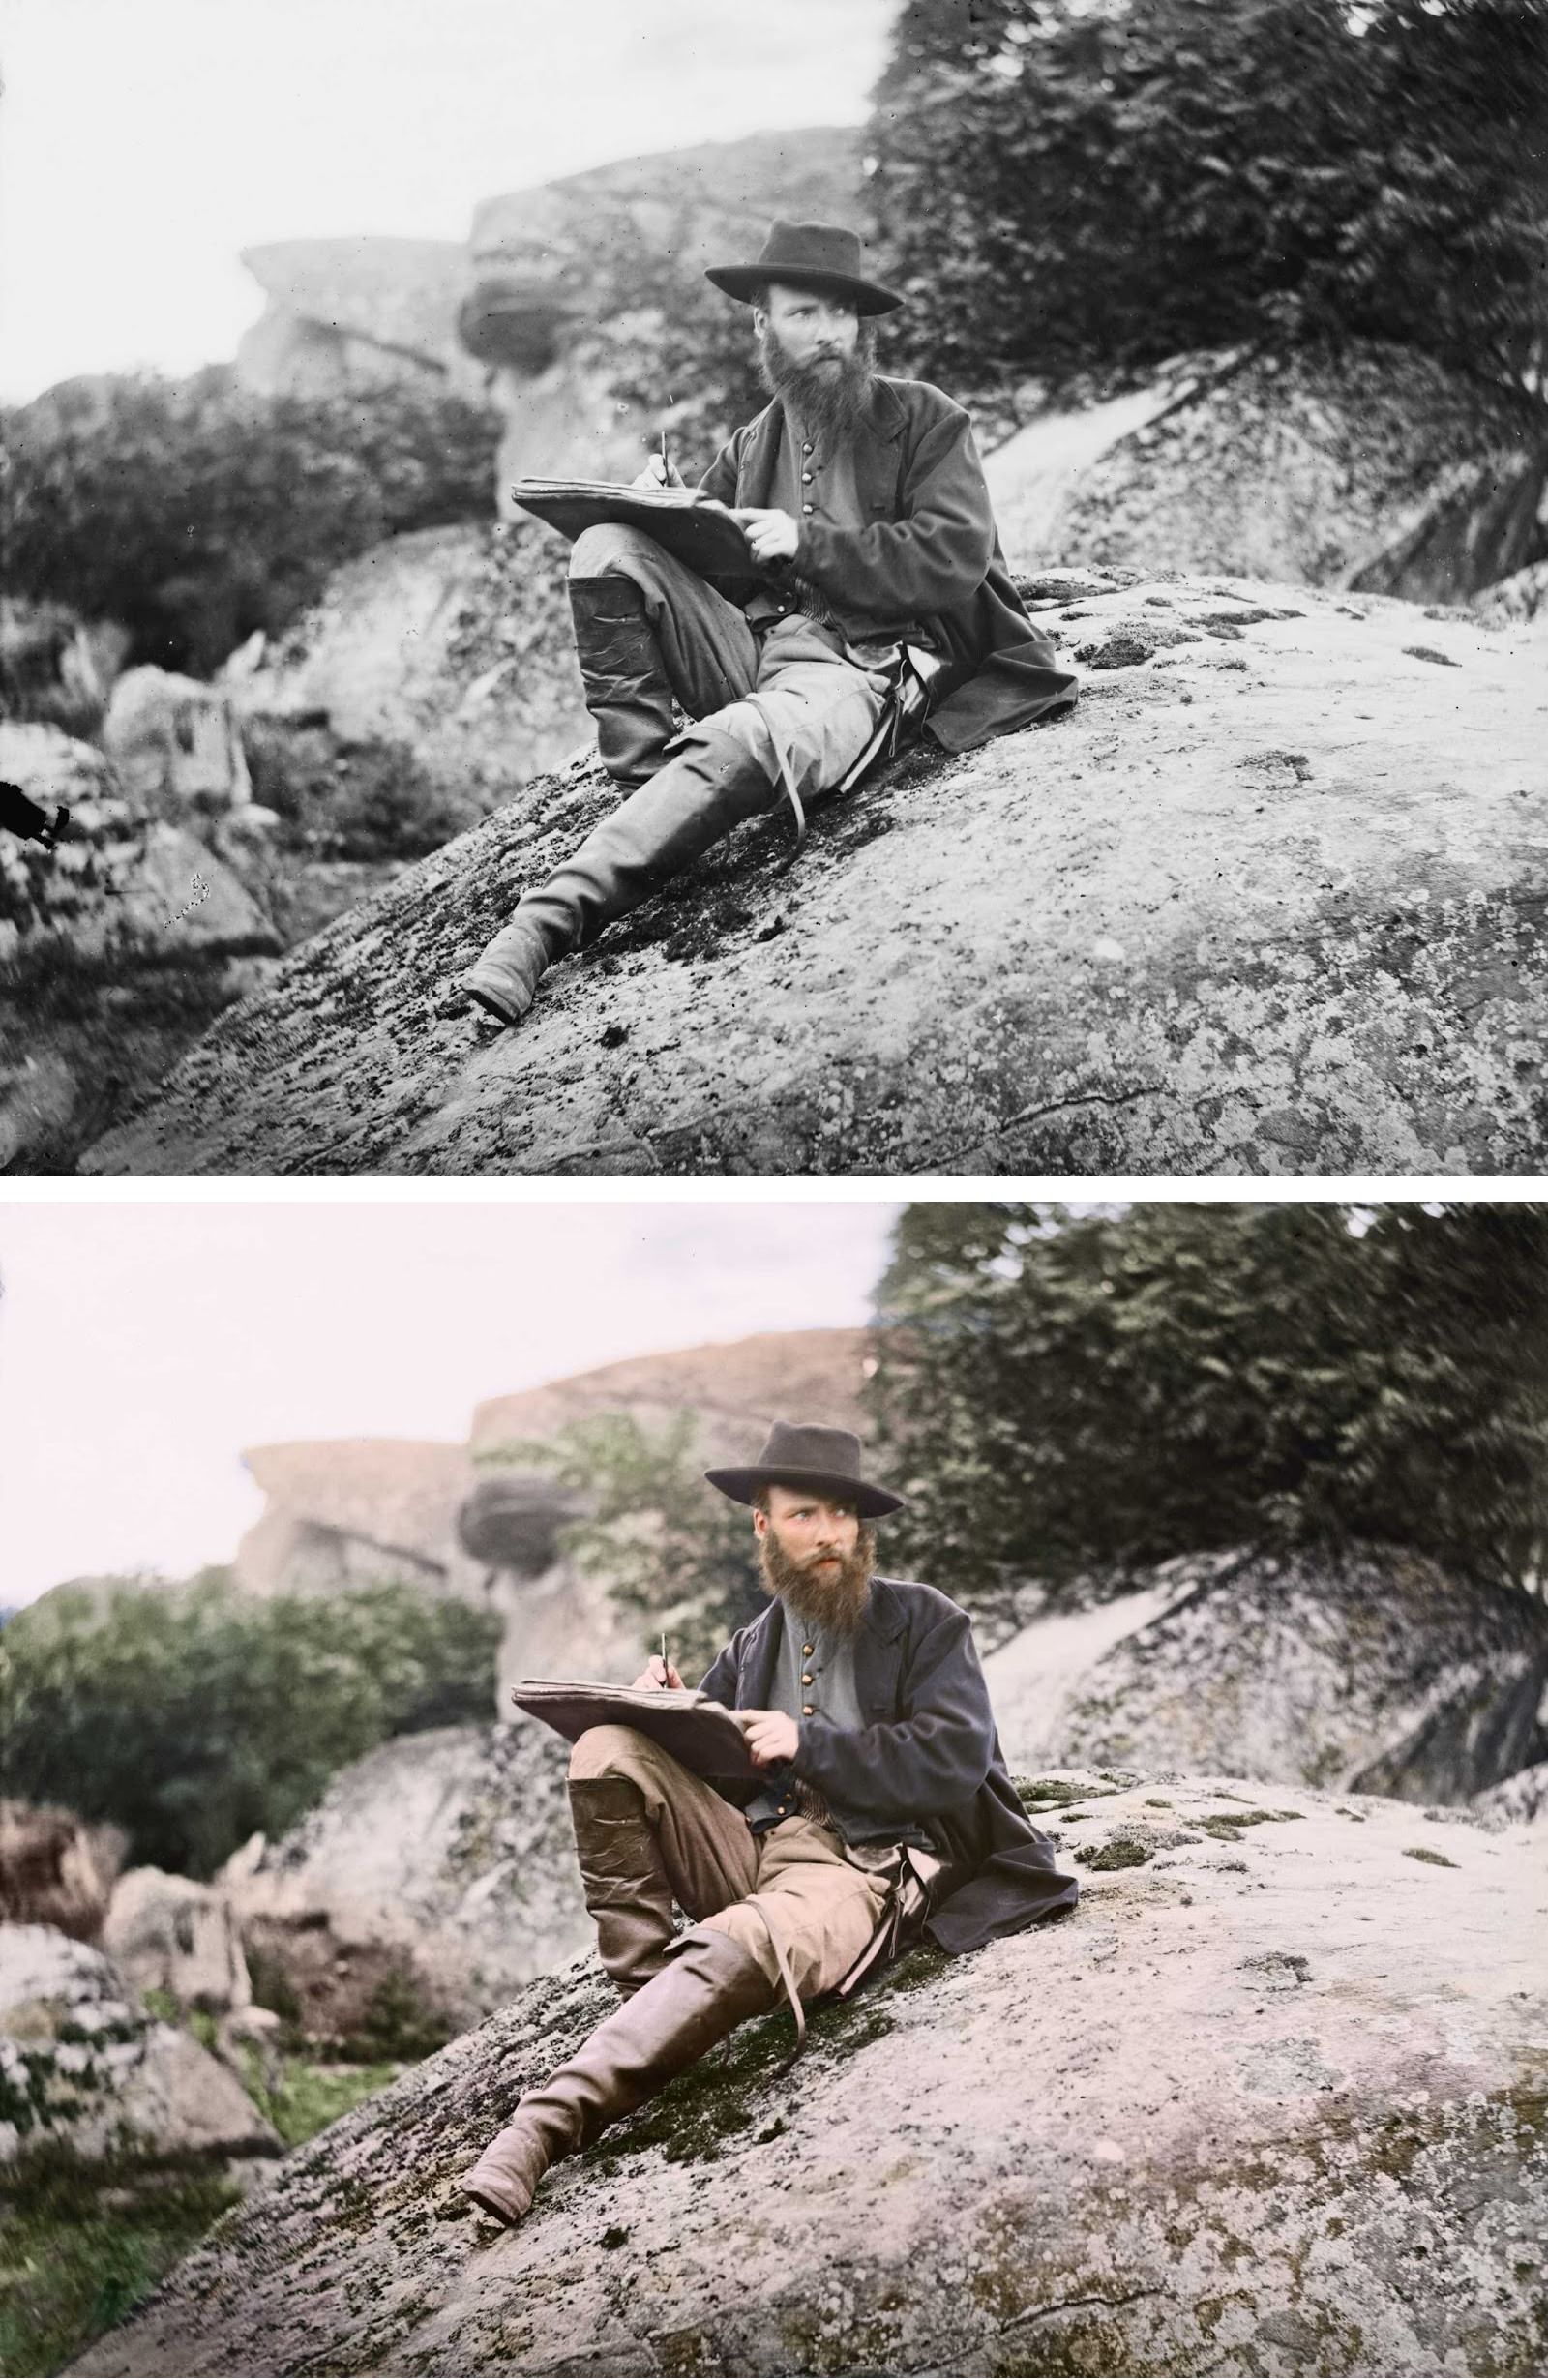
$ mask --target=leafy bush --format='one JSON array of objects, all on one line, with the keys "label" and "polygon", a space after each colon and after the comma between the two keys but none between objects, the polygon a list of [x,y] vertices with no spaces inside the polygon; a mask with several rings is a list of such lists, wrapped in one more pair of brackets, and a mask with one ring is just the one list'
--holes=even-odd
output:
[{"label": "leafy bush", "polygon": [[11,467],[0,487],[0,521],[12,591],[121,620],[134,636],[129,661],[207,674],[256,628],[276,635],[318,593],[331,570],[395,533],[490,515],[499,423],[495,413],[459,398],[400,384],[328,398],[262,397],[236,388],[228,368],[214,367],[180,384],[145,374],[68,385],[0,418]]},{"label": "leafy bush", "polygon": [[483,1449],[477,1459],[482,1468],[531,1467],[587,1499],[589,1515],[560,1530],[558,1543],[584,1575],[600,1583],[621,1608],[640,1615],[640,1660],[659,1651],[659,1636],[666,1631],[672,1663],[692,1684],[733,1632],[764,1609],[749,1516],[704,1481],[696,1449],[698,1416],[683,1411],[654,1434],[630,1415],[604,1413],[569,1423],[550,1439]]},{"label": "leafy bush", "polygon": [[1415,345],[1475,370],[1514,378],[1548,358],[1548,11],[1514,0],[911,0],[902,9],[872,128],[878,217],[893,270],[918,301],[909,321],[916,368],[971,377],[984,364],[1058,372],[1246,341],[1353,332]]},{"label": "leafy bush", "polygon": [[86,1819],[110,1818],[131,1832],[131,1861],[206,1877],[253,1830],[280,1835],[317,1799],[332,1775],[389,1736],[488,1717],[499,1623],[496,1616],[393,1583],[318,1599],[285,1595],[261,1602],[235,1593],[225,1573],[210,1570],[181,1590],[114,1581],[104,1592],[61,1591],[11,1620],[0,1638],[0,1712],[4,1792],[31,1801],[66,1801]]},{"label": "leafy bush", "polygon": [[1229,1545],[1384,1541],[1429,1553],[1468,1574],[1526,1585],[1541,1578],[1548,1545],[1548,1207],[1537,1205],[1385,1206],[1153,1204],[1093,1215],[1011,1201],[908,1207],[897,1226],[894,1259],[878,1294],[883,1330],[871,1394],[893,1472],[914,1503],[895,1529],[925,1576],[970,1597],[1015,1575],[1064,1580],[1092,1565],[1144,1563]]}]

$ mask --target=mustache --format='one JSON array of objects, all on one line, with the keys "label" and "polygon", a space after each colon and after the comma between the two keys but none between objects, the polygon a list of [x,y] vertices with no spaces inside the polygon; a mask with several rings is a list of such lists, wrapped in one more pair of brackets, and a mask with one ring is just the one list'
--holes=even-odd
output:
[{"label": "mustache", "polygon": [[829,1548],[807,1556],[789,1557],[770,1532],[759,1542],[759,1562],[768,1592],[784,1600],[803,1621],[844,1634],[852,1634],[867,1611],[877,1551],[875,1532],[862,1525],[852,1553],[846,1557]]}]

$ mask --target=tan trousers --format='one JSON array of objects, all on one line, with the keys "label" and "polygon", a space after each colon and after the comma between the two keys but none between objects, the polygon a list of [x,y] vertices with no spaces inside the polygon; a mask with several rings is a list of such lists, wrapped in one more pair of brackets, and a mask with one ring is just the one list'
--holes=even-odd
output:
[{"label": "tan trousers", "polygon": [[643,533],[623,524],[603,524],[584,531],[572,549],[572,579],[626,578],[636,586],[656,636],[671,689],[691,720],[705,721],[755,756],[777,784],[790,783],[804,804],[841,781],[870,740],[886,698],[889,680],[884,664],[868,669],[837,634],[792,612],[759,640],[742,611]]},{"label": "tan trousers", "polygon": [[849,1863],[836,1830],[804,1817],[791,1818],[755,1837],[741,1813],[647,1737],[629,1727],[604,1726],[589,1730],[574,1746],[570,1767],[573,1780],[621,1776],[636,1784],[643,1799],[643,1814],[675,1902],[691,1919],[730,1935],[757,1961],[773,1985],[782,1981],[770,1931],[783,1949],[796,1992],[804,2003],[835,1987],[864,1949],[884,1912],[886,1882]]}]

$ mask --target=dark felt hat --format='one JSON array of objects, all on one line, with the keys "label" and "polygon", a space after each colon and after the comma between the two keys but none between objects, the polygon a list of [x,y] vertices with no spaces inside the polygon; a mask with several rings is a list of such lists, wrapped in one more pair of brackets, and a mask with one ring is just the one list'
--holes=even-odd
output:
[{"label": "dark felt hat", "polygon": [[902,294],[865,278],[861,271],[862,256],[859,236],[846,227],[819,223],[798,223],[776,219],[759,257],[753,264],[707,269],[706,278],[719,288],[739,301],[750,302],[758,289],[772,281],[852,301],[861,316],[889,312],[906,303]]},{"label": "dark felt hat", "polygon": [[775,1420],[759,1460],[751,1466],[706,1470],[705,1479],[738,1503],[751,1504],[760,1485],[775,1484],[836,1494],[854,1505],[861,1518],[878,1518],[904,1508],[905,1499],[860,1476],[862,1456],[859,1439],[848,1431],[818,1425],[800,1425]]}]

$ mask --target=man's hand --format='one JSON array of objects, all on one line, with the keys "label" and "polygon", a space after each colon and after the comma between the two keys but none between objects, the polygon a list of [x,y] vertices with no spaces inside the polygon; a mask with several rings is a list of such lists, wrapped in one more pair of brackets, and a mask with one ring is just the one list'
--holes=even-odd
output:
[{"label": "man's hand", "polygon": [[674,464],[665,461],[659,453],[651,457],[645,467],[631,484],[636,488],[670,487],[681,489],[687,486]]},{"label": "man's hand", "polygon": [[793,1758],[798,1747],[799,1733],[797,1721],[784,1712],[764,1711],[738,1711],[733,1714],[741,1724],[751,1756],[756,1766],[761,1768]]},{"label": "man's hand", "polygon": [[655,1655],[644,1670],[632,1682],[632,1690],[650,1688],[684,1688],[684,1681],[673,1666]]},{"label": "man's hand", "polygon": [[742,526],[754,558],[760,564],[767,565],[785,559],[792,559],[797,551],[800,530],[795,519],[783,511],[752,508],[732,508],[732,518]]}]

